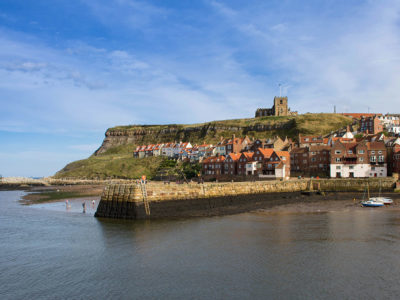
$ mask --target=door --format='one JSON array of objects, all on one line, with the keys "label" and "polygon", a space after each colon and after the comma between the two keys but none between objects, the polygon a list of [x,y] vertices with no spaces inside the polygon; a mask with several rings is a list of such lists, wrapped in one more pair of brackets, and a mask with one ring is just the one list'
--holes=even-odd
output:
[{"label": "door", "polygon": [[349,177],[354,178],[354,172],[350,172],[349,175]]},{"label": "door", "polygon": [[336,177],[339,178],[341,177],[341,172],[336,172]]}]

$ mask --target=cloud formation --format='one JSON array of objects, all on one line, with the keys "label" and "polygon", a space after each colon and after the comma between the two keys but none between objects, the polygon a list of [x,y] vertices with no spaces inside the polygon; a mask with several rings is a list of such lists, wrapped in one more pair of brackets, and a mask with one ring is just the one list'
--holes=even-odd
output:
[{"label": "cloud formation", "polygon": [[[117,125],[203,122],[218,119],[252,117],[257,107],[269,107],[281,84],[283,93],[288,95],[291,108],[300,112],[331,112],[335,104],[339,112],[398,112],[400,72],[400,32],[399,28],[400,2],[395,0],[373,1],[344,0],[330,1],[309,0],[305,1],[228,1],[217,0],[169,2],[116,0],[110,1],[82,0],[73,8],[67,0],[61,0],[55,6],[47,0],[33,4],[23,2],[27,9],[22,11],[0,3],[0,105],[0,135],[9,132],[64,135],[67,139],[79,132],[88,142],[63,144],[60,153],[66,153],[77,145],[92,145],[101,139],[106,128]],[[83,155],[89,155],[92,150],[82,146]]]}]

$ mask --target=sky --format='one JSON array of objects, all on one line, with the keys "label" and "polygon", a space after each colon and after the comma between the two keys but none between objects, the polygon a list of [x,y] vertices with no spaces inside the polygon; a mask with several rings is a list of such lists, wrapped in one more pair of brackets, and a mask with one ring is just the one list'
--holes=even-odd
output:
[{"label": "sky", "polygon": [[73,0],[1,0],[0,5],[0,174],[4,176],[51,176],[71,161],[87,158],[100,146],[107,128],[119,125],[139,124],[195,123],[216,120],[252,117],[258,107],[272,107],[273,97],[281,93],[289,97],[289,106],[300,113],[313,112],[332,112],[335,104],[338,112],[400,112],[400,0],[367,1],[355,0],[175,0]]}]

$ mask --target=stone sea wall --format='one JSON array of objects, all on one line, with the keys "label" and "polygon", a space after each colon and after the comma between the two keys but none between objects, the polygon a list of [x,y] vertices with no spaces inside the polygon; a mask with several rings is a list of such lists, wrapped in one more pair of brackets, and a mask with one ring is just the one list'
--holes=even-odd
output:
[{"label": "stone sea wall", "polygon": [[363,192],[368,183],[371,192],[379,190],[386,191],[393,191],[395,180],[391,178],[379,179],[329,179],[311,180],[268,181],[194,184],[174,184],[152,183],[147,184],[144,191],[140,184],[113,184],[106,186],[96,213],[96,217],[103,217],[137,219],[202,215],[216,215],[220,209],[236,211],[245,211],[250,208],[254,209],[273,202],[284,199],[295,199],[303,191],[318,190],[324,192]]}]

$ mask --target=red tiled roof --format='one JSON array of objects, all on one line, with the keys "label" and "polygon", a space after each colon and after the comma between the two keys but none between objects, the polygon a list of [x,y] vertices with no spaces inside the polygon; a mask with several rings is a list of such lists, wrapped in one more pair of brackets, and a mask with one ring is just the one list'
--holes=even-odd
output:
[{"label": "red tiled roof", "polygon": [[265,158],[270,158],[274,151],[274,149],[270,148],[262,149],[264,148],[259,148],[256,150],[261,152],[259,153],[262,153]]},{"label": "red tiled roof", "polygon": [[241,155],[240,153],[230,153],[228,156],[234,161],[238,161]]},{"label": "red tiled roof", "polygon": [[245,156],[245,157],[248,161],[252,160],[254,153],[255,152],[244,152],[241,154]]},{"label": "red tiled roof", "polygon": [[203,160],[202,163],[217,163],[225,161],[225,157],[223,156],[212,156],[214,157],[209,157]]},{"label": "red tiled roof", "polygon": [[341,114],[347,116],[357,119],[359,119],[363,117],[369,117],[380,116],[383,114],[369,113],[343,113]]}]

